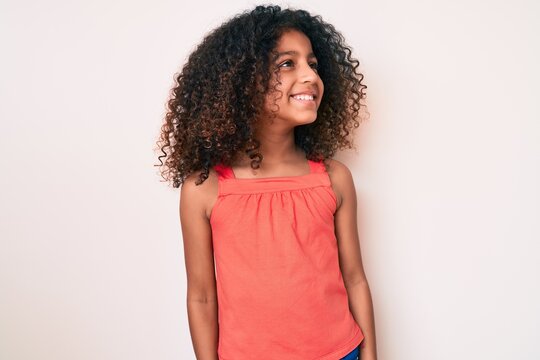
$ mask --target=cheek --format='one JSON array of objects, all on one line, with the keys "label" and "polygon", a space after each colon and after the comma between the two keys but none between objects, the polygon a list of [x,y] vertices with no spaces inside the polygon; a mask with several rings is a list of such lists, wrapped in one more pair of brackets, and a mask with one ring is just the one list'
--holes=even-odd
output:
[{"label": "cheek", "polygon": [[319,76],[318,81],[318,83],[320,91],[323,92],[324,90],[324,84],[321,78]]},{"label": "cheek", "polygon": [[272,113],[278,111],[278,107],[283,100],[283,98],[279,99],[281,95],[279,91],[276,92],[267,94],[265,98],[265,109],[267,112]]},{"label": "cheek", "polygon": [[273,104],[277,104],[282,103],[288,101],[287,94],[286,92],[280,89],[280,87],[277,87],[275,92],[271,93],[266,96],[266,106],[269,107],[276,106]]}]

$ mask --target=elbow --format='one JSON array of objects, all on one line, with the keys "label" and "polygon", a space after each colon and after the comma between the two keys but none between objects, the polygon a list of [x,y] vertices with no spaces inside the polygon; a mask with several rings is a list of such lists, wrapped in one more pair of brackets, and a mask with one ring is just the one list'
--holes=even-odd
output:
[{"label": "elbow", "polygon": [[196,290],[192,287],[188,287],[187,292],[186,301],[189,303],[196,303],[200,304],[217,303],[217,295],[215,289],[210,288],[208,289],[204,288],[200,288]]},{"label": "elbow", "polygon": [[368,286],[368,282],[365,276],[357,276],[349,278],[344,278],[344,284],[346,288],[350,288],[358,286]]}]

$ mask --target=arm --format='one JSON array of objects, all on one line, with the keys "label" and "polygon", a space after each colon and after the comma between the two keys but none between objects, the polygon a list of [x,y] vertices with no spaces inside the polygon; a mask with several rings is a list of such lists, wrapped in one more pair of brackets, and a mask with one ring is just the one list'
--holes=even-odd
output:
[{"label": "arm", "polygon": [[345,286],[347,290],[351,312],[365,336],[360,348],[362,360],[377,360],[377,354],[373,305],[369,285],[363,268],[357,226],[357,210],[356,193],[352,175],[346,166],[336,160],[332,160],[330,164],[331,169],[329,172],[338,201],[338,206],[335,216],[335,228],[338,245],[340,266]]},{"label": "arm", "polygon": [[218,332],[218,316],[215,273],[214,267],[211,229],[206,212],[206,204],[212,189],[212,181],[210,177],[202,184],[197,186],[194,182],[196,176],[190,175],[182,185],[180,203],[180,218],[183,238],[185,262],[187,278],[187,308],[190,332],[195,354],[198,360],[217,360]]}]

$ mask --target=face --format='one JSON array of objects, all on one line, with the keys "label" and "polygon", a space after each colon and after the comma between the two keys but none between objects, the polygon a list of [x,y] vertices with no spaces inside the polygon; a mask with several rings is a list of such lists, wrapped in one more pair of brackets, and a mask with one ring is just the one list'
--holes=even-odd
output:
[{"label": "face", "polygon": [[[272,122],[288,127],[292,127],[311,123],[317,119],[317,112],[323,95],[324,87],[323,83],[317,72],[317,59],[313,53],[310,40],[304,33],[296,30],[289,30],[282,35],[278,42],[275,50],[278,52],[279,56],[271,61],[271,66],[278,70],[273,75],[271,80],[270,89],[274,88],[278,91],[268,93],[266,100],[266,110],[274,112],[276,117]],[[281,84],[277,84],[278,78]]]}]

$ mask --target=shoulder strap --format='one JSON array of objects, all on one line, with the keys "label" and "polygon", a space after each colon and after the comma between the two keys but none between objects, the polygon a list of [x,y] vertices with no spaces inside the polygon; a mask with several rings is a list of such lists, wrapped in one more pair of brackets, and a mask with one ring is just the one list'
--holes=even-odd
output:
[{"label": "shoulder strap", "polygon": [[314,173],[325,173],[326,171],[326,169],[324,163],[321,161],[308,160],[311,168],[311,172]]},{"label": "shoulder strap", "polygon": [[229,179],[234,178],[234,174],[231,168],[220,163],[214,166],[214,170],[216,171],[219,180],[225,179]]}]

